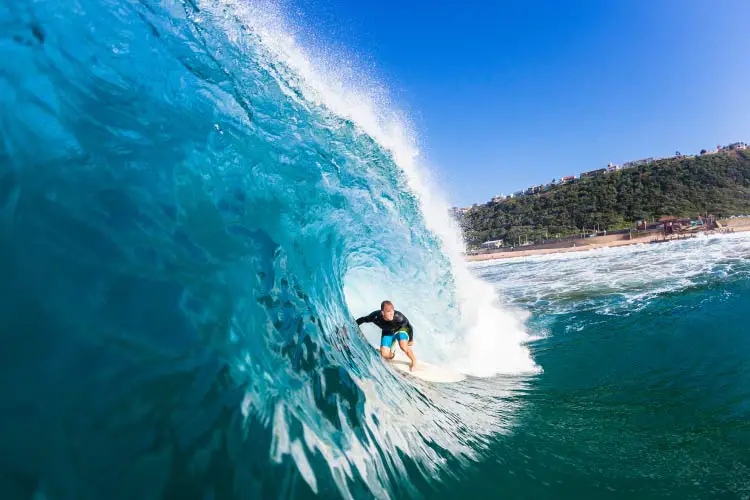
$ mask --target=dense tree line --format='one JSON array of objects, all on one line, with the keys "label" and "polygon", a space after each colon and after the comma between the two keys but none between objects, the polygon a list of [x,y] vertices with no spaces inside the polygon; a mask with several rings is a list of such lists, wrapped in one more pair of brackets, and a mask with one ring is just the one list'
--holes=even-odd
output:
[{"label": "dense tree line", "polygon": [[750,150],[724,152],[687,158],[673,158],[661,160],[642,166],[577,180],[569,184],[556,186],[544,193],[519,197],[496,203],[490,203],[474,208],[462,217],[461,223],[467,243],[473,246],[488,240],[503,239],[509,242],[519,240],[538,241],[546,235],[551,238],[589,232],[596,228],[609,231],[631,227],[638,219],[655,220],[662,216],[695,217],[699,215],[713,214],[719,217],[750,213]]}]

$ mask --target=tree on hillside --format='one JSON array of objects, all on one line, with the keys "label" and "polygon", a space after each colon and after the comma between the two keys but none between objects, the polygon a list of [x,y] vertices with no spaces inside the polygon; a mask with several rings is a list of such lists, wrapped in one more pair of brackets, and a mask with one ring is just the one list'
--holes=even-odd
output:
[{"label": "tree on hillside", "polygon": [[654,220],[665,215],[693,217],[710,211],[718,216],[750,212],[750,151],[740,150],[690,158],[678,157],[657,161],[647,165],[582,179],[575,183],[554,186],[546,193],[511,199],[504,203],[483,205],[470,210],[463,219],[464,234],[468,244],[476,245],[489,239],[504,239],[510,243],[520,240],[538,241],[548,235],[565,236],[579,234],[585,229],[598,228],[609,231],[632,227],[638,219]]}]

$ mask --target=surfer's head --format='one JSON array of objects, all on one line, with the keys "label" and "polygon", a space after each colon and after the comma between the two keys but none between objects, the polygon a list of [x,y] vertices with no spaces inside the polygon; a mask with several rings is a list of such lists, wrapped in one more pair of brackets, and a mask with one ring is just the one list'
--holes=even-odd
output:
[{"label": "surfer's head", "polygon": [[386,300],[381,303],[381,309],[382,315],[385,320],[389,321],[393,320],[394,314],[394,307],[391,301]]}]

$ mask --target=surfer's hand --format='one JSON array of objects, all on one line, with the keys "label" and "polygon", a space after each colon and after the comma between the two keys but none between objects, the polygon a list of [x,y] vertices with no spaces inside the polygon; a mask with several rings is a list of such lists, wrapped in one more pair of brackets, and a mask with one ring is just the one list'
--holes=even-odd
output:
[{"label": "surfer's hand", "polygon": [[414,341],[412,340],[411,339],[408,343],[408,346],[412,346],[414,345]]}]

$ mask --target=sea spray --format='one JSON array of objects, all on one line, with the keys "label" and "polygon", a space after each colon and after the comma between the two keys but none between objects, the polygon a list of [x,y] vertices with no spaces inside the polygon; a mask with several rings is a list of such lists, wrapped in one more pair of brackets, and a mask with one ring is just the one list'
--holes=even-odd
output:
[{"label": "sea spray", "polygon": [[[409,281],[412,277],[428,271],[424,269],[395,272],[391,270],[361,271],[353,265],[345,282],[350,309],[356,314],[368,312],[384,297],[391,297],[419,328],[420,351],[427,359],[447,364],[466,373],[482,376],[504,373],[534,372],[538,370],[523,344],[529,338],[523,324],[525,314],[500,304],[493,289],[470,274],[463,259],[464,244],[455,221],[448,217],[448,206],[438,184],[420,164],[415,129],[402,114],[394,110],[383,89],[372,85],[362,87],[362,71],[340,63],[341,59],[318,49],[315,57],[296,43],[286,17],[274,5],[226,0],[218,3],[206,2],[202,5],[231,19],[226,26],[229,33],[237,29],[236,19],[255,32],[276,61],[290,68],[291,74],[281,83],[294,88],[310,102],[318,103],[339,116],[352,120],[355,126],[374,139],[391,154],[396,165],[404,172],[410,193],[414,196],[421,219],[433,235],[431,261],[424,267],[435,267],[443,283],[441,300],[436,303],[418,278],[415,285]],[[397,247],[410,245],[410,240],[398,240],[385,243]]]}]

